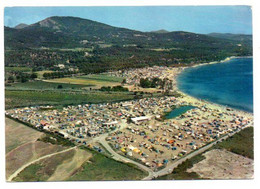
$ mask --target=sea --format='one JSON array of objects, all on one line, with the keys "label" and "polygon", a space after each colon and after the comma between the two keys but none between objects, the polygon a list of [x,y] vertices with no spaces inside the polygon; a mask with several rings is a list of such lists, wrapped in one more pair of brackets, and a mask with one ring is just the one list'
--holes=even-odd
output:
[{"label": "sea", "polygon": [[223,63],[211,64],[204,65],[195,67],[191,67],[186,69],[179,75],[177,79],[177,83],[179,90],[191,96],[201,99],[233,108],[253,113],[253,58],[233,58]]}]

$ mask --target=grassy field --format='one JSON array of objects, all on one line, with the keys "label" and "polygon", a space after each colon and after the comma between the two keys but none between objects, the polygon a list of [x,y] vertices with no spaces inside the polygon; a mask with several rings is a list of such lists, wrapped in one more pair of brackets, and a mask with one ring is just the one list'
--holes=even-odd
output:
[{"label": "grassy field", "polygon": [[48,82],[61,83],[73,84],[84,85],[96,86],[93,88],[99,88],[103,86],[113,86],[120,85],[123,80],[123,78],[112,76],[111,76],[107,74],[90,74],[88,75],[80,76],[76,77],[58,78],[49,80],[45,80]]},{"label": "grassy field", "polygon": [[[32,81],[34,82],[18,83],[10,84],[7,86],[6,87],[7,90],[56,90],[58,89],[58,91],[65,90],[75,90],[80,89],[84,87],[88,87],[92,85],[88,85],[70,84],[66,83],[62,84],[58,83],[54,83],[41,81]],[[58,88],[59,85],[62,85],[62,89],[59,89]]]},{"label": "grassy field", "polygon": [[12,108],[22,106],[45,105],[60,105],[58,106],[74,105],[88,103],[95,103],[110,102],[122,100],[130,100],[134,98],[133,93],[129,92],[123,92],[119,93],[107,92],[92,91],[86,92],[67,92],[55,90],[53,91],[37,91],[31,90],[33,91],[25,90],[18,91],[12,90],[5,90],[5,109]]},{"label": "grassy field", "polygon": [[[210,150],[215,149],[225,149],[234,153],[253,159],[254,155],[253,140],[253,127],[250,127],[243,130],[224,141],[212,147]],[[199,155],[187,160],[176,168],[174,169],[172,173],[164,176],[159,177],[155,180],[186,180],[197,179],[201,179],[197,173],[193,172],[190,173],[186,172],[187,169],[192,167],[195,164],[204,159],[206,158],[201,154]],[[207,178],[202,178],[205,179]]]},{"label": "grassy field", "polygon": [[94,88],[99,88],[103,86],[114,86],[122,84],[120,82],[110,81],[103,80],[99,79],[93,79],[81,76],[82,77],[76,77],[64,78],[60,78],[48,80],[45,80],[49,82],[60,83],[66,83],[73,84],[88,85],[97,86]]},{"label": "grassy field", "polygon": [[134,168],[132,165],[128,165],[124,163],[118,162],[100,154],[93,152],[93,156],[89,161],[91,162],[85,162],[79,170],[75,174],[71,176],[68,180],[73,181],[77,181],[90,180],[94,181],[109,180],[139,180],[147,176],[147,174],[138,169]]},{"label": "grassy field", "polygon": [[88,80],[106,81],[107,82],[117,82],[121,83],[123,80],[123,78],[119,77],[111,76],[107,74],[93,74],[89,75],[86,75],[78,77],[81,78]]}]

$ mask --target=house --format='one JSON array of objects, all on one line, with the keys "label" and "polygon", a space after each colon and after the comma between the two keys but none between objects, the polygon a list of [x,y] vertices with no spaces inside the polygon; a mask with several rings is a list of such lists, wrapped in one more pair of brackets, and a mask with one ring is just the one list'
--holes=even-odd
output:
[{"label": "house", "polygon": [[59,69],[64,69],[65,67],[65,65],[63,64],[58,64],[57,67],[61,68]]}]

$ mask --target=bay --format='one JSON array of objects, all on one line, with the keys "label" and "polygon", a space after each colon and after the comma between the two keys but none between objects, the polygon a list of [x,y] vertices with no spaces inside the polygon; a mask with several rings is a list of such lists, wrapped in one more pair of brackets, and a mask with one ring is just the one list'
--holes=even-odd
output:
[{"label": "bay", "polygon": [[177,81],[179,90],[189,95],[205,100],[245,111],[253,112],[253,58],[235,58],[230,60],[223,63],[211,64],[200,66],[188,68],[186,69],[178,76]]}]

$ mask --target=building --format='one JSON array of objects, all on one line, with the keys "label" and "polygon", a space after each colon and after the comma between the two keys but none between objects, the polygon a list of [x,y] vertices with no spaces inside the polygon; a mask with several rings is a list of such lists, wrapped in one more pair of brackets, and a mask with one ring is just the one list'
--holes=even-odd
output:
[{"label": "building", "polygon": [[141,116],[139,117],[131,118],[131,121],[136,124],[138,125],[146,121],[152,120],[151,119],[151,118],[147,116]]}]

